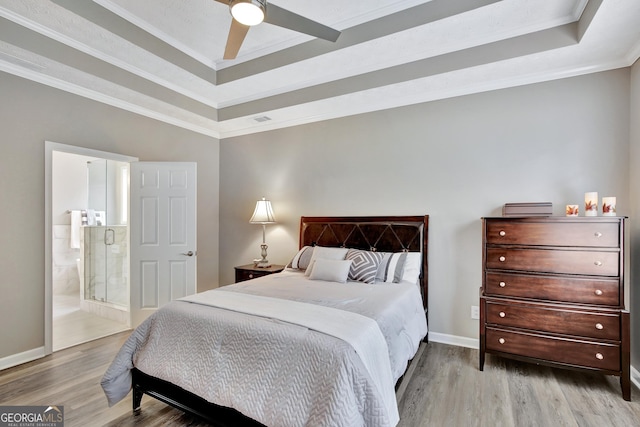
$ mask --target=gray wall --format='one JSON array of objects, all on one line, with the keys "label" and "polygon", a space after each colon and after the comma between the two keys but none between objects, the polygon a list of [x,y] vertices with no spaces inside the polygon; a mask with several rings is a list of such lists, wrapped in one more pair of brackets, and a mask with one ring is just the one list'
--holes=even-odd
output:
[{"label": "gray wall", "polygon": [[[430,247],[430,325],[434,333],[476,339],[478,323],[469,318],[469,305],[477,305],[481,277],[480,216],[499,215],[503,202],[528,201],[552,201],[559,216],[567,203],[581,204],[585,191],[618,196],[618,214],[632,216],[632,277],[639,268],[640,229],[633,220],[640,212],[640,196],[634,193],[640,172],[640,64],[631,68],[474,95],[225,140],[220,145],[216,140],[0,72],[0,122],[3,131],[0,146],[0,232],[5,243],[0,250],[0,336],[0,358],[44,345],[44,140],[135,156],[143,160],[198,161],[198,291],[233,282],[233,267],[260,256],[261,227],[248,224],[256,200],[263,196],[272,200],[278,224],[267,228],[270,261],[286,263],[296,250],[300,215],[430,214],[431,218]],[[632,365],[640,367],[640,342],[633,340]],[[632,292],[632,307],[640,303],[640,291]],[[636,332],[640,326],[640,317],[631,312]]]},{"label": "gray wall", "polygon": [[279,224],[266,228],[271,262],[286,263],[297,250],[298,224],[300,215],[379,215],[430,214],[430,305],[430,330],[442,339],[456,337],[470,344],[478,341],[478,321],[470,319],[470,305],[478,305],[478,290],[481,284],[481,216],[500,215],[504,202],[553,201],[555,215],[564,215],[565,204],[583,204],[585,191],[598,191],[601,196],[614,195],[618,197],[618,211],[621,216],[630,214],[629,187],[629,111],[630,69],[602,73],[479,94],[224,140],[220,152],[220,284],[233,282],[233,267],[258,257],[261,234],[259,227],[247,224],[256,200],[263,196],[270,198]]},{"label": "gray wall", "polygon": [[637,281],[640,276],[640,220],[640,195],[638,183],[640,183],[640,61],[636,61],[631,70],[630,123],[630,139],[631,143],[630,166],[631,175],[630,182],[630,198],[632,205],[630,210],[631,242],[631,280],[630,284],[631,290],[631,297],[632,349],[631,364],[640,371],[640,324],[640,314],[637,310],[640,306],[640,286]]},{"label": "gray wall", "polygon": [[3,243],[0,250],[0,358],[38,348],[44,346],[44,254],[45,177],[44,140],[138,157],[141,160],[198,162],[198,291],[209,289],[218,286],[218,219],[219,143],[217,139],[194,133],[7,74],[0,73],[0,179],[0,233]]}]

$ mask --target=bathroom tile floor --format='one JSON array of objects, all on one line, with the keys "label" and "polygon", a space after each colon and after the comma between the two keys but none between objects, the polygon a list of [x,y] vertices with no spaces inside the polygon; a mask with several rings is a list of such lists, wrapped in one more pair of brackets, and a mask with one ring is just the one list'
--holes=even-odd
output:
[{"label": "bathroom tile floor", "polygon": [[56,351],[130,329],[127,325],[80,310],[80,303],[79,296],[54,294],[53,297],[53,351]]}]

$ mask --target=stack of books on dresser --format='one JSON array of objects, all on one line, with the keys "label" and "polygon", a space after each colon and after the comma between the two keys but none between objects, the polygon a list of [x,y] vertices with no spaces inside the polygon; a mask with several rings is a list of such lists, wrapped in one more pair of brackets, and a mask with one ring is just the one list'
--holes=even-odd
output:
[{"label": "stack of books on dresser", "polygon": [[506,217],[521,216],[551,216],[553,212],[552,202],[526,202],[524,203],[504,203],[502,214]]}]

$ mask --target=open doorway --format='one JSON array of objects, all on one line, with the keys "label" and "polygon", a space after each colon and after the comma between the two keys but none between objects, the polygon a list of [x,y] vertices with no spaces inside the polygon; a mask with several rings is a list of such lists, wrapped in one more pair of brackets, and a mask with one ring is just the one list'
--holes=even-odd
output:
[{"label": "open doorway", "polygon": [[129,284],[129,238],[128,215],[129,162],[138,160],[132,157],[61,144],[46,142],[47,186],[46,208],[47,216],[47,259],[45,319],[45,350],[46,354],[68,347],[125,330],[130,329]]}]

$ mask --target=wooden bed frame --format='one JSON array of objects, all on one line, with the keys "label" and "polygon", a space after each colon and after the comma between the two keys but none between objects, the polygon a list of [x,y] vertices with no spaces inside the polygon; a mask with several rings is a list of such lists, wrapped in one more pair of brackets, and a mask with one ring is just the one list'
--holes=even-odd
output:
[{"label": "wooden bed frame", "polygon": [[[428,304],[428,215],[420,216],[327,217],[301,217],[300,228],[300,247],[313,245],[335,247],[345,247],[384,252],[398,252],[402,251],[423,253],[423,263],[419,280],[426,317]],[[146,394],[183,411],[201,417],[215,426],[225,427],[240,426],[262,426],[262,424],[245,416],[234,409],[214,404],[169,382],[153,377],[134,368],[132,369],[133,407],[134,414],[140,411],[142,396]],[[396,386],[396,390],[400,389],[401,378]]]}]

